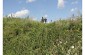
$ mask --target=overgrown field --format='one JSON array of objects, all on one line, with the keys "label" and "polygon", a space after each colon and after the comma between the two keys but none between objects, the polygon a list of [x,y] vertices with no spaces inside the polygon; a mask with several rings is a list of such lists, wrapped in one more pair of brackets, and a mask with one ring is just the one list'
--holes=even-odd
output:
[{"label": "overgrown field", "polygon": [[30,20],[32,19],[28,19],[12,18],[3,18],[3,54],[6,55],[82,55],[82,17],[76,17],[75,19],[59,20],[54,22],[48,23],[43,23],[36,21]]}]

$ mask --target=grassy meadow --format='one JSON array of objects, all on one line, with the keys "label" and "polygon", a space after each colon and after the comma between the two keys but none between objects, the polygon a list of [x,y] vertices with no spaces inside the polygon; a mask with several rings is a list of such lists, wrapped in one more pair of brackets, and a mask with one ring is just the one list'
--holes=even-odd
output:
[{"label": "grassy meadow", "polygon": [[82,55],[82,17],[78,16],[80,17],[75,17],[75,19],[70,18],[63,20],[59,20],[52,22],[48,23],[44,23],[37,21],[35,21],[29,18],[24,18],[26,19],[20,18],[3,18],[3,55]]}]

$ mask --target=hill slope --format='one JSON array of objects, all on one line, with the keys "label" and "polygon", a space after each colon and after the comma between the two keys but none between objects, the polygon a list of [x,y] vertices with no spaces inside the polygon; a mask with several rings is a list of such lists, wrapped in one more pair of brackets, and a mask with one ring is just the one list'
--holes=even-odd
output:
[{"label": "hill slope", "polygon": [[82,55],[82,22],[81,17],[76,18],[75,20],[71,19],[73,20],[70,19],[66,20],[60,20],[55,22],[49,23],[47,24],[35,21],[28,19],[12,18],[4,18],[3,21],[3,32],[4,30],[3,34],[4,38],[3,36],[3,54],[6,55]]}]

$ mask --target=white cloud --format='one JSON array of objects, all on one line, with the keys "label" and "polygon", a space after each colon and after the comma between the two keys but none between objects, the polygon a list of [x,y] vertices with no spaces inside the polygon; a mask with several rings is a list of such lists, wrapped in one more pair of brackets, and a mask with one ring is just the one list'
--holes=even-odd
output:
[{"label": "white cloud", "polygon": [[43,16],[47,18],[49,16],[46,14]]},{"label": "white cloud", "polygon": [[8,13],[8,17],[11,17],[13,14],[13,18],[14,17],[13,13],[9,14]]},{"label": "white cloud", "polygon": [[30,3],[36,1],[34,0],[26,0],[27,4],[29,2]]},{"label": "white cloud", "polygon": [[37,17],[32,17],[32,19],[37,21],[38,20]]},{"label": "white cloud", "polygon": [[57,3],[58,8],[63,8],[65,3],[65,1],[63,0],[58,0],[58,5]]},{"label": "white cloud", "polygon": [[69,11],[73,12],[77,10],[77,8],[73,8]]},{"label": "white cloud", "polygon": [[78,4],[78,0],[76,0],[71,3],[72,4]]},{"label": "white cloud", "polygon": [[[24,17],[29,16],[27,15],[31,12],[29,10],[25,9],[26,10],[17,11],[16,13],[12,13],[12,17]],[[11,14],[7,15],[10,16],[11,16]]]}]

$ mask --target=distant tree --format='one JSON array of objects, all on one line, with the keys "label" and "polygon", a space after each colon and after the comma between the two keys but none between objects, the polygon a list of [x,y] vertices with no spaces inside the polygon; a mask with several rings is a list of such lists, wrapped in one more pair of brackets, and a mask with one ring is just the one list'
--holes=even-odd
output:
[{"label": "distant tree", "polygon": [[46,23],[47,21],[48,20],[44,17],[42,17],[41,21],[42,23]]},{"label": "distant tree", "polygon": [[47,21],[46,17],[44,20],[45,24]]},{"label": "distant tree", "polygon": [[13,17],[12,13],[11,16],[12,17]]},{"label": "distant tree", "polygon": [[28,16],[25,18],[29,18],[29,14]]},{"label": "distant tree", "polygon": [[72,14],[72,18],[74,18],[74,14]]},{"label": "distant tree", "polygon": [[51,21],[52,23],[52,20]]},{"label": "distant tree", "polygon": [[41,22],[45,23],[44,22],[44,18],[42,16]]}]

